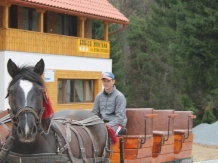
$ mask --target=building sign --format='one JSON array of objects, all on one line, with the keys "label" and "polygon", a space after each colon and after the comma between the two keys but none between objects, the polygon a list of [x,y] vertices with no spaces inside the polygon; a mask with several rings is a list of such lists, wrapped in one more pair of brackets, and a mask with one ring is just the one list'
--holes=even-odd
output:
[{"label": "building sign", "polygon": [[45,82],[54,82],[54,70],[45,70],[44,73],[44,78]]},{"label": "building sign", "polygon": [[80,39],[78,39],[78,51],[81,52],[97,53],[104,54],[109,54],[110,52],[110,46],[109,42],[102,41],[96,40]]}]

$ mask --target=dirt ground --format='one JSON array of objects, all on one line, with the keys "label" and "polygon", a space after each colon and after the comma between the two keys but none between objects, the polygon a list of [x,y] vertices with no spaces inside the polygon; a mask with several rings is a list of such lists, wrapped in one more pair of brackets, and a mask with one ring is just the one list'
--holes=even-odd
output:
[{"label": "dirt ground", "polygon": [[194,163],[202,161],[212,160],[216,160],[217,159],[218,161],[218,146],[201,145],[199,144],[193,144],[192,152],[192,156]]}]

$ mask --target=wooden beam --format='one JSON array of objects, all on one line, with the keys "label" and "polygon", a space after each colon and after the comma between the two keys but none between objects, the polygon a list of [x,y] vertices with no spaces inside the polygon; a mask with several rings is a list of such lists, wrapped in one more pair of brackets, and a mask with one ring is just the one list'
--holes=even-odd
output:
[{"label": "wooden beam", "polygon": [[39,13],[45,13],[47,11],[44,9],[37,9],[35,10]]},{"label": "wooden beam", "polygon": [[79,18],[80,22],[80,37],[83,38],[84,38],[85,32],[85,22],[86,18],[85,17],[81,17]]},{"label": "wooden beam", "polygon": [[61,80],[62,82],[62,103],[66,103],[66,80]]},{"label": "wooden beam", "polygon": [[5,0],[1,0],[0,2],[0,6],[6,6],[10,7],[11,5],[11,3]]},{"label": "wooden beam", "polygon": [[41,9],[37,9],[35,10],[39,13],[38,22],[38,31],[42,33],[43,33],[43,28],[44,30],[43,26],[44,28],[44,12],[45,14],[46,10]]},{"label": "wooden beam", "polygon": [[3,9],[3,28],[8,28],[9,18],[9,13],[8,15],[9,11],[9,7],[8,6],[4,6]]},{"label": "wooden beam", "polygon": [[9,13],[8,15],[9,11],[9,7],[11,6],[11,3],[10,3],[5,0],[1,0],[0,2],[0,6],[3,6],[3,28],[8,28],[9,20]]},{"label": "wooden beam", "polygon": [[104,20],[104,41],[108,41],[108,30],[109,22],[105,22]]}]

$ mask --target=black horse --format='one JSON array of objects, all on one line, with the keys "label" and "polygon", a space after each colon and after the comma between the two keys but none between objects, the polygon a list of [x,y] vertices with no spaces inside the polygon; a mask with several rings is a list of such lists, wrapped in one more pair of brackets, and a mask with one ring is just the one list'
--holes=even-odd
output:
[{"label": "black horse", "polygon": [[44,112],[43,103],[47,103],[44,91],[46,90],[43,78],[41,76],[44,71],[44,61],[41,59],[34,67],[26,66],[18,67],[10,58],[7,65],[8,71],[12,79],[8,87],[8,93],[7,95],[10,107],[10,114],[12,122],[12,130],[0,152],[0,162],[25,163],[66,163],[70,162],[77,163],[81,163],[86,162],[86,163],[109,162],[108,137],[108,133],[103,121],[89,111],[81,110],[74,111],[72,110],[67,110],[59,111],[48,118],[41,118]]}]

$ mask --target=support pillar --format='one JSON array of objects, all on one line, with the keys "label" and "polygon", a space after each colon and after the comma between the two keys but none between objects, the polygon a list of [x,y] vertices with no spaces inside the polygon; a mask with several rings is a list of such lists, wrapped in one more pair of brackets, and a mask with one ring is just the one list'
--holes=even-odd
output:
[{"label": "support pillar", "polygon": [[80,37],[83,38],[84,38],[85,32],[85,22],[86,18],[82,17],[78,18],[80,19]]},{"label": "support pillar", "polygon": [[6,2],[8,1],[2,0],[4,1],[0,1],[0,6],[3,6],[3,28],[8,28],[9,24],[9,8],[11,5],[11,3]]},{"label": "support pillar", "polygon": [[38,22],[38,31],[42,33],[44,32],[44,12],[45,14],[46,10],[41,9],[37,9],[35,10],[39,13]]},{"label": "support pillar", "polygon": [[109,26],[109,22],[104,21],[104,41],[108,41],[108,32]]}]

